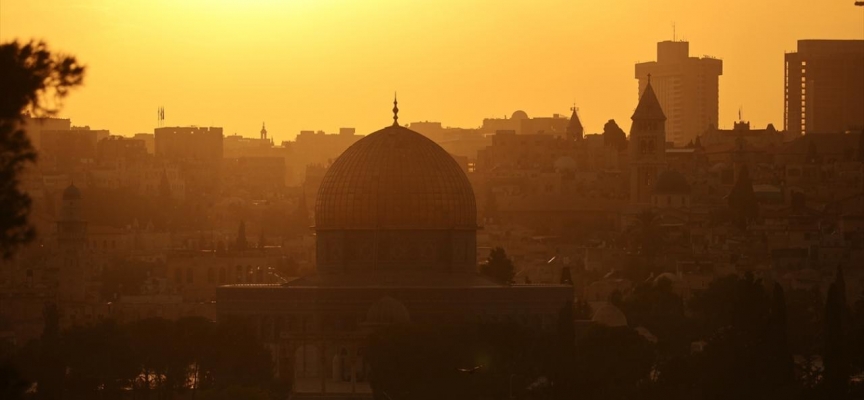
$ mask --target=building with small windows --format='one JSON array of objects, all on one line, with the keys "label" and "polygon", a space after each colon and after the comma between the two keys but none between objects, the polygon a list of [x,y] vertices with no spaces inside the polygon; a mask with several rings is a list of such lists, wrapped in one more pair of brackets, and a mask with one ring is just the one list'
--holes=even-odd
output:
[{"label": "building with small windows", "polygon": [[801,135],[811,133],[839,133],[864,129],[864,59],[864,40],[798,40],[798,51],[785,54],[785,86],[784,129],[795,135]]},{"label": "building with small windows", "polygon": [[657,60],[635,64],[635,76],[639,81],[639,95],[643,96],[650,82],[666,117],[664,125],[669,140],[678,146],[682,146],[693,140],[711,124],[718,124],[719,96],[719,77],[722,73],[722,60],[707,56],[701,57],[690,57],[689,41],[662,41],[657,44]]},{"label": "building with small windows", "polygon": [[477,274],[476,233],[478,228],[475,195],[464,171],[448,153],[430,139],[395,123],[360,139],[335,160],[322,179],[315,205],[315,229],[317,244],[317,272],[283,284],[234,284],[216,288],[218,318],[238,320],[257,326],[260,336],[272,349],[278,376],[293,383],[293,398],[371,398],[371,389],[367,381],[368,365],[363,359],[365,338],[380,328],[392,324],[411,322],[440,324],[485,321],[515,321],[537,329],[554,329],[560,309],[574,298],[572,285],[539,285],[511,286],[494,282]]}]

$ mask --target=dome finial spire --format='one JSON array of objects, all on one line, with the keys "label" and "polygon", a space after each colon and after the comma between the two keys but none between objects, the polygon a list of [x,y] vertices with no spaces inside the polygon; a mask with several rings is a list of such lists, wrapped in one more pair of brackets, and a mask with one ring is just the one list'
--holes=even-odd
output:
[{"label": "dome finial spire", "polygon": [[397,99],[396,92],[394,92],[394,103],[393,101],[394,106],[392,110],[394,114],[393,118],[394,122],[393,121],[393,126],[398,126],[398,112],[399,112]]}]

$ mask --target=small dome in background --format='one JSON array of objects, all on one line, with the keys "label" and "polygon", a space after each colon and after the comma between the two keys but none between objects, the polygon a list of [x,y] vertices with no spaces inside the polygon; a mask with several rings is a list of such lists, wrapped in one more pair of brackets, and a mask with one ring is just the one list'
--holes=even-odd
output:
[{"label": "small dome in background", "polygon": [[591,321],[599,325],[609,327],[622,327],[628,325],[627,319],[623,312],[612,304],[603,304],[594,314]]},{"label": "small dome in background", "polygon": [[527,113],[526,112],[521,110],[516,110],[518,111],[513,112],[510,119],[517,120],[522,120],[527,119],[529,118]]}]

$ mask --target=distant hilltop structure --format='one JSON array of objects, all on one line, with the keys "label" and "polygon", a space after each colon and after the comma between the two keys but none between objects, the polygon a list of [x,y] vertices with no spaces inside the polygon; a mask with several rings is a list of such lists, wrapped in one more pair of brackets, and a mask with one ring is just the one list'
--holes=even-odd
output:
[{"label": "distant hilltop structure", "polygon": [[689,52],[689,41],[662,41],[657,44],[657,61],[639,63],[635,64],[635,76],[639,81],[639,96],[642,97],[648,84],[649,77],[657,98],[667,119],[665,125],[667,138],[677,146],[682,146],[693,140],[711,124],[717,124],[719,104],[718,78],[722,73],[722,60],[709,57],[690,57]]},{"label": "distant hilltop structure", "polygon": [[811,133],[838,133],[847,131],[864,129],[864,40],[798,40],[798,51],[785,54],[785,84],[784,129],[795,135]]}]

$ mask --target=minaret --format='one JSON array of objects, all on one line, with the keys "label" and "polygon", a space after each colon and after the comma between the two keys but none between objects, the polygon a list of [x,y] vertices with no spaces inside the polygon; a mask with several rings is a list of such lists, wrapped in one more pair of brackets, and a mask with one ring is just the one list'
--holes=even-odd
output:
[{"label": "minaret", "polygon": [[665,125],[666,117],[651,85],[649,73],[647,85],[631,118],[632,122],[629,141],[630,159],[630,200],[632,204],[638,204],[649,205],[653,186],[659,174],[665,167],[665,150],[666,138]]},{"label": "minaret", "polygon": [[262,122],[262,128],[260,132],[260,139],[266,140],[268,138],[267,133],[267,131],[264,122]]},{"label": "minaret", "polygon": [[571,108],[572,112],[569,123],[566,130],[567,139],[571,141],[583,139],[584,135],[584,129],[578,117],[577,113],[577,109],[575,105]]},{"label": "minaret", "polygon": [[87,224],[81,216],[81,192],[73,183],[64,190],[62,197],[62,203],[60,215],[57,221],[57,239],[59,262],[58,293],[62,301],[82,301],[86,299],[87,267],[84,258],[87,245]]},{"label": "minaret", "polygon": [[81,216],[81,194],[79,189],[73,183],[64,190],[62,198],[62,204],[59,218],[57,221],[57,230],[58,244],[62,247],[67,247],[71,246],[76,247],[85,245],[87,224]]}]

